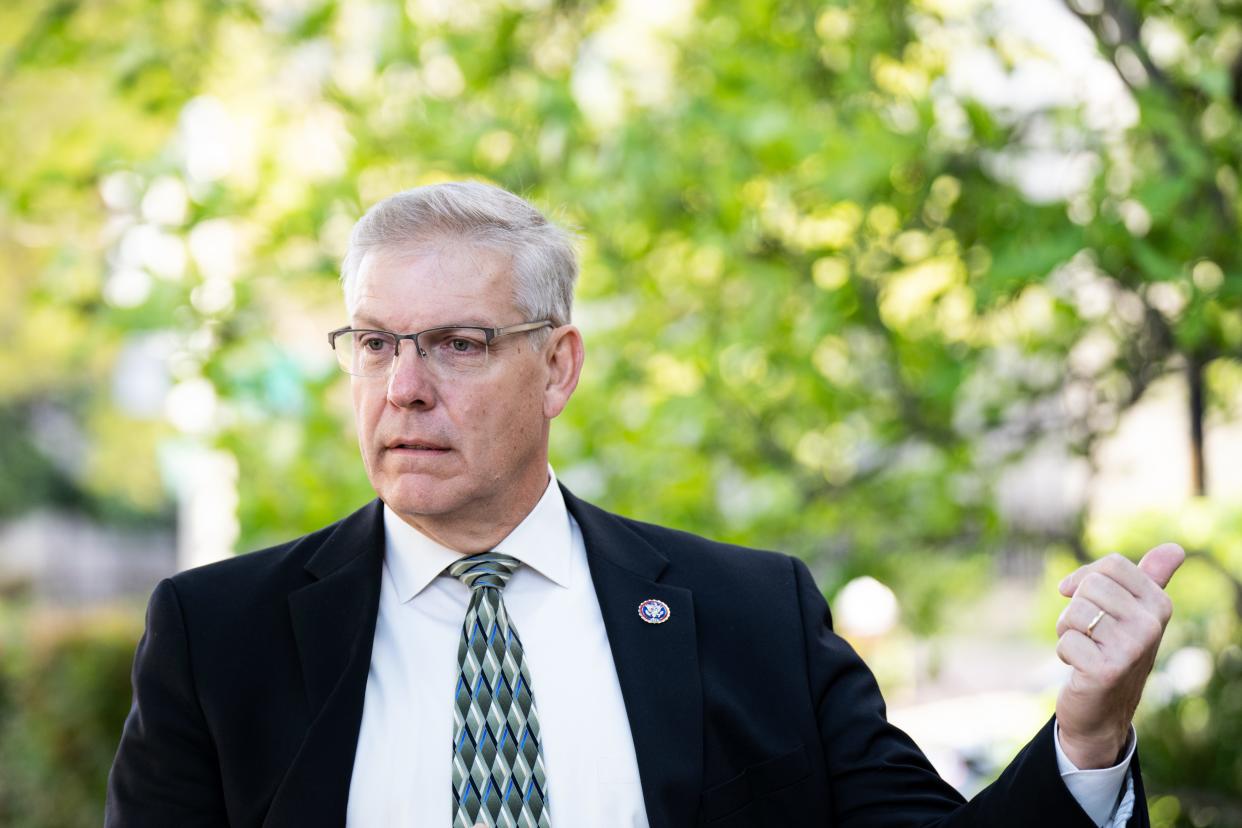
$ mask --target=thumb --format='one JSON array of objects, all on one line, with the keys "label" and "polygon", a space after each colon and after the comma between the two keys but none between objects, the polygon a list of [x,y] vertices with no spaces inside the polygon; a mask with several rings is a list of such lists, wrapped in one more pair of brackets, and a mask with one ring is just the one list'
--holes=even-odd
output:
[{"label": "thumb", "polygon": [[1183,562],[1186,556],[1183,548],[1174,543],[1165,543],[1152,549],[1146,553],[1138,565],[1139,569],[1143,572],[1162,588],[1166,586],[1175,572]]}]

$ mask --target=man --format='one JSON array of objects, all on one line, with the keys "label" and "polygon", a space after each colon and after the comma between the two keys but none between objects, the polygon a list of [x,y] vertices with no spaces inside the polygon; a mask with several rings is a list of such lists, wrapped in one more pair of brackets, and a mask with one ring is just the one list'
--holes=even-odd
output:
[{"label": "man", "polygon": [[1058,652],[1074,669],[1051,720],[992,786],[967,803],[939,779],[910,739],[889,725],[872,674],[831,628],[827,606],[803,563],[782,555],[735,548],[606,513],[559,487],[547,464],[548,428],[575,390],[585,354],[569,315],[577,266],[567,235],[517,196],[483,184],[455,182],[404,192],[373,207],[355,228],[342,272],[350,324],[329,337],[351,384],[361,453],[379,499],[332,526],[277,547],[176,575],[155,589],[134,664],[134,700],[108,784],[108,826],[646,826],[1042,826],[1147,825],[1130,721],[1172,607],[1162,590],[1183,557],[1177,546],[1158,547],[1137,566],[1114,556],[1068,576]]}]

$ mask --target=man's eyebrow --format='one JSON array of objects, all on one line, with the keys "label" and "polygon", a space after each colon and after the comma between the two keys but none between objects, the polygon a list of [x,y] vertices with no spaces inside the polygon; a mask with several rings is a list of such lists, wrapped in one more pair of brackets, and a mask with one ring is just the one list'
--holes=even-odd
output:
[{"label": "man's eyebrow", "polygon": [[[477,327],[489,329],[497,327],[490,322],[476,317],[469,317],[465,319],[456,319],[437,324],[430,327]],[[360,315],[353,318],[351,326],[379,330],[391,331],[396,332],[373,318],[365,315]]]}]

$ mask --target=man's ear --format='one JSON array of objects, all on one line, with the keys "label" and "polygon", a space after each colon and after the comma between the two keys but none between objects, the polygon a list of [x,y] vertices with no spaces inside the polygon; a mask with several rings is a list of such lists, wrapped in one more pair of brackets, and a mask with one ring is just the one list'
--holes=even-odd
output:
[{"label": "man's ear", "polygon": [[547,367],[547,383],[544,390],[544,416],[550,420],[558,416],[565,407],[577,386],[584,361],[584,347],[580,332],[573,324],[554,328],[544,350]]}]

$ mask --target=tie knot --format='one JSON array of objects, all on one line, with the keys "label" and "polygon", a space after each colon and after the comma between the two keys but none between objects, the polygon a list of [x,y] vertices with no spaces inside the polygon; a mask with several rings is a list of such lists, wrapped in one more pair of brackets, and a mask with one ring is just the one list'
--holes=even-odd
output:
[{"label": "tie knot", "polygon": [[467,556],[450,565],[447,569],[450,574],[458,579],[472,590],[487,588],[503,589],[511,576],[521,564],[517,559],[501,553],[490,551]]}]

